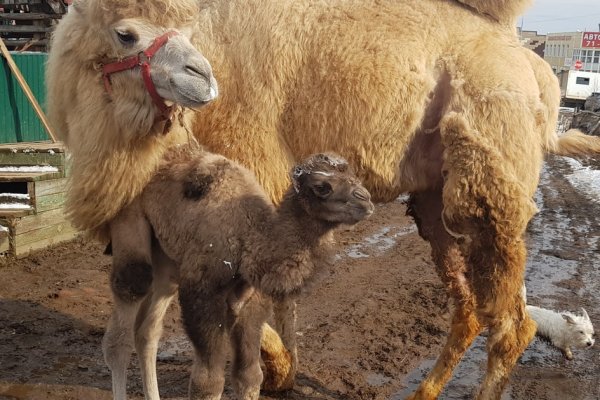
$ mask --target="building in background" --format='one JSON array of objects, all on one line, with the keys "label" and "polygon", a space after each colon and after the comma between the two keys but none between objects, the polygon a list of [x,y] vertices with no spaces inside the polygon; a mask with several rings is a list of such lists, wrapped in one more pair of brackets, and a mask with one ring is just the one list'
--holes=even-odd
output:
[{"label": "building in background", "polygon": [[578,70],[586,72],[600,72],[600,32],[589,32],[574,32],[550,33],[547,35],[545,49],[543,58],[551,65],[555,73],[559,74],[564,71],[574,70]]},{"label": "building in background", "polygon": [[580,50],[582,41],[582,32],[563,32],[559,33],[548,33],[546,39],[545,49],[543,57],[551,66],[555,73],[559,74],[574,67],[573,56],[576,49]]},{"label": "building in background", "polygon": [[543,58],[546,41],[546,35],[542,35],[535,31],[522,30],[521,28],[517,28],[517,32],[519,36],[520,41],[523,46],[530,49]]}]

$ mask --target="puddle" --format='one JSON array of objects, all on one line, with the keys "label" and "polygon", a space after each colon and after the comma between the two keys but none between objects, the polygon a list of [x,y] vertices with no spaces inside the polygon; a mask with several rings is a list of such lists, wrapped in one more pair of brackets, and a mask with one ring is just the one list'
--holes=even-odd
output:
[{"label": "puddle", "polygon": [[179,336],[170,336],[165,340],[161,340],[157,354],[157,360],[161,362],[187,362],[192,359],[193,348],[188,338],[184,334]]},{"label": "puddle", "polygon": [[[412,224],[413,225],[398,227],[384,227],[370,236],[364,238],[361,243],[350,245],[345,251],[345,256],[356,259],[359,258],[367,258],[373,255],[378,255],[390,249],[397,244],[399,239],[404,236],[411,234],[417,231],[416,225]],[[343,258],[343,256],[338,254],[337,259]]]}]

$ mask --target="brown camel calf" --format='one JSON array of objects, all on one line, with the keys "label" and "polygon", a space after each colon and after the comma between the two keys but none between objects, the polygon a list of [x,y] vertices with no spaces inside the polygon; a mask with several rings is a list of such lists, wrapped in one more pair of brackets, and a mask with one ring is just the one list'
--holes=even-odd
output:
[{"label": "brown camel calf", "polygon": [[[103,346],[106,360],[113,373],[116,399],[125,395],[125,375],[133,340],[140,359],[146,399],[158,399],[155,358],[164,312],[179,286],[179,297],[185,329],[194,346],[195,355],[189,390],[190,399],[219,399],[223,390],[228,349],[233,349],[232,381],[239,400],[258,400],[263,375],[259,364],[262,327],[271,312],[271,299],[293,301],[303,287],[330,263],[329,247],[334,229],[342,224],[355,224],[374,212],[369,193],[354,175],[345,160],[333,155],[317,154],[295,166],[291,174],[292,183],[280,205],[276,209],[250,172],[236,163],[193,146],[180,146],[169,152],[163,165],[138,199],[121,213],[111,224],[112,250],[114,257],[112,285],[116,306],[107,330]],[[287,321],[289,341],[295,336],[294,321]]]}]

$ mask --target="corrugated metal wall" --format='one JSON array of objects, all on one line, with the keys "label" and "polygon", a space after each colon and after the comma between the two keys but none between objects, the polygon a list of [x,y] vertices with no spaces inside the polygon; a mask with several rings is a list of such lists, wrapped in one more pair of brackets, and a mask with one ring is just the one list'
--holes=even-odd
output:
[{"label": "corrugated metal wall", "polygon": [[[0,57],[0,143],[10,143],[47,140],[49,139],[38,117],[22,89],[10,70],[5,58]],[[39,103],[45,108],[46,90],[44,77],[47,54],[36,52],[10,52]]]}]

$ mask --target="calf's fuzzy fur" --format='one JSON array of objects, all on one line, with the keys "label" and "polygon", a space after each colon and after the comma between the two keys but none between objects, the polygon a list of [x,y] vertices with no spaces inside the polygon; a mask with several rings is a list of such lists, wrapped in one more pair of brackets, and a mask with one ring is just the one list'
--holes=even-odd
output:
[{"label": "calf's fuzzy fur", "polygon": [[[292,183],[279,207],[274,206],[251,173],[239,165],[223,157],[203,151],[198,145],[179,146],[168,152],[163,164],[140,196],[111,225],[111,237],[124,237],[122,231],[138,224],[147,225],[143,230],[149,234],[139,243],[128,240],[111,242],[114,254],[113,289],[117,306],[104,341],[105,356],[116,382],[123,382],[126,364],[117,357],[127,350],[119,333],[134,328],[137,350],[140,355],[144,383],[151,382],[155,375],[156,344],[159,338],[162,316],[153,317],[157,310],[164,310],[170,298],[155,303],[152,298],[166,282],[161,277],[167,275],[171,286],[179,284],[179,297],[185,329],[194,346],[195,354],[189,389],[191,399],[219,399],[223,390],[228,349],[232,348],[232,381],[238,400],[258,400],[263,375],[259,364],[262,328],[271,312],[271,298],[283,303],[292,300],[313,277],[329,265],[333,230],[341,224],[354,224],[371,214],[373,209],[369,194],[354,175],[346,161],[333,155],[317,154],[292,169]],[[145,293],[140,293],[139,285],[132,286],[130,291],[115,282],[132,281],[118,277],[128,274],[132,266],[139,270],[147,266],[153,273]],[[127,325],[122,317],[138,303],[137,316],[129,315],[136,323]],[[143,263],[134,255],[138,248],[151,249]],[[295,334],[294,321],[288,321],[288,337]],[[146,398],[153,398],[150,388],[145,388]],[[295,347],[292,336],[286,344]]]}]

